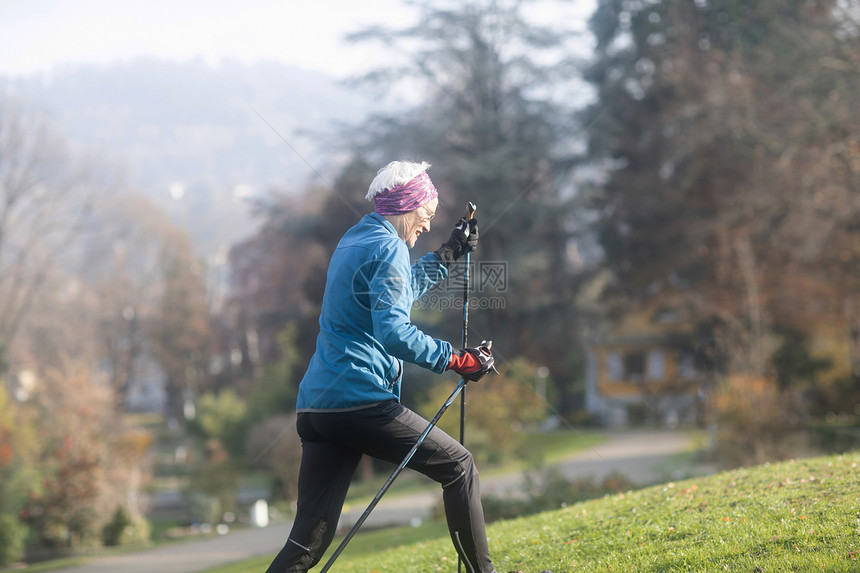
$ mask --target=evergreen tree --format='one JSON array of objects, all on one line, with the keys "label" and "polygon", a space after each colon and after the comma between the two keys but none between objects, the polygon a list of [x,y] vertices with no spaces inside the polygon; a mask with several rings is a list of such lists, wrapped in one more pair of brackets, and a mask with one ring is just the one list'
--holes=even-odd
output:
[{"label": "evergreen tree", "polygon": [[704,316],[718,319],[732,344],[732,364],[735,369],[761,373],[768,367],[773,325],[808,329],[818,320],[858,321],[857,233],[860,210],[855,189],[860,169],[856,108],[860,100],[860,40],[857,3],[832,1],[746,2],[735,0],[637,2],[612,0],[601,2],[590,23],[597,43],[596,57],[586,76],[598,91],[598,101],[583,115],[589,131],[589,158],[606,169],[594,207],[600,216],[595,227],[619,292],[628,297],[643,296],[666,284],[689,293]]},{"label": "evergreen tree", "polygon": [[[393,159],[427,160],[433,165],[430,174],[440,191],[440,205],[431,235],[419,246],[431,251],[447,238],[452,223],[464,213],[468,200],[477,204],[481,239],[471,272],[473,310],[470,314],[470,343],[492,338],[501,361],[521,355],[550,368],[569,407],[581,375],[574,301],[575,287],[568,252],[572,204],[568,178],[573,114],[564,103],[549,96],[560,85],[569,85],[568,44],[574,32],[532,24],[528,18],[528,2],[418,2],[418,24],[401,30],[374,28],[352,35],[353,41],[379,41],[402,53],[405,66],[373,73],[362,79],[386,90],[404,89],[410,96],[421,94],[409,109],[372,118],[346,137],[364,163],[380,166]],[[421,320],[438,322],[434,300],[450,309],[462,304],[462,269],[454,269],[450,282],[424,299],[429,312],[415,313]],[[446,321],[433,333],[459,344],[461,325],[451,310]]]}]

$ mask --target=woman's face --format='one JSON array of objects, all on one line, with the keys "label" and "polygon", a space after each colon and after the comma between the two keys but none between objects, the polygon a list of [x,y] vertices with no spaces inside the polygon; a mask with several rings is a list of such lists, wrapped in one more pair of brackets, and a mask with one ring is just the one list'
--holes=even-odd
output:
[{"label": "woman's face", "polygon": [[409,248],[413,247],[421,233],[429,232],[431,220],[435,217],[435,213],[438,205],[438,199],[434,199],[423,206],[406,214],[403,223],[403,228],[399,230],[399,234]]}]

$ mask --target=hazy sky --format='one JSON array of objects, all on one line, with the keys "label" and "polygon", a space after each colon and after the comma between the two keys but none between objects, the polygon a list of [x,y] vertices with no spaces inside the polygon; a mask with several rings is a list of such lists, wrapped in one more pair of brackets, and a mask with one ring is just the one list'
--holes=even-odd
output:
[{"label": "hazy sky", "polygon": [[200,56],[214,65],[223,57],[235,58],[247,63],[263,60],[274,60],[341,75],[362,66],[371,58],[379,58],[370,47],[347,46],[341,41],[343,34],[366,25],[387,21],[394,25],[409,24],[411,12],[397,0],[101,0],[0,0],[0,34],[5,48],[0,53],[0,75],[14,75],[45,71],[58,64],[101,63],[120,61],[143,55],[184,60]]},{"label": "hazy sky", "polygon": [[[273,60],[343,76],[365,69],[386,56],[379,48],[365,44],[348,46],[342,40],[344,34],[371,24],[388,24],[397,27],[412,23],[414,11],[397,0],[0,0],[0,33],[4,46],[0,53],[0,75],[30,74],[50,70],[54,65],[89,63],[99,64],[127,60],[142,55],[183,60],[201,57],[215,65],[221,58],[234,58],[246,63]],[[583,20],[592,0],[569,2],[575,18]],[[542,20],[556,17],[539,4],[530,12]]]}]

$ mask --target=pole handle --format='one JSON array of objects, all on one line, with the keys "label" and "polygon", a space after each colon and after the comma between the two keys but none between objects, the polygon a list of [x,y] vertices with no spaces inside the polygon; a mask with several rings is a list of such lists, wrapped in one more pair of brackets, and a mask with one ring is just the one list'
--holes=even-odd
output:
[{"label": "pole handle", "polygon": [[473,219],[477,209],[476,205],[471,202],[467,202],[467,206],[464,218],[465,221],[469,221]]}]

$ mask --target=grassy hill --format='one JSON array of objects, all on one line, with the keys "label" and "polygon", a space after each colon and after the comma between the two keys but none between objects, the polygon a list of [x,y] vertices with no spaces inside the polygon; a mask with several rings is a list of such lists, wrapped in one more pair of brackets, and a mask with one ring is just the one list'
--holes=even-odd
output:
[{"label": "grassy hill", "polygon": [[[787,572],[860,572],[860,451],[849,454],[785,462],[732,471],[610,496],[519,519],[495,523],[488,527],[491,551],[498,570],[534,573],[550,568],[553,572],[715,572],[724,571],[754,573]],[[444,528],[437,524],[430,529],[360,532],[332,569],[339,573],[454,573],[458,562]],[[264,571],[270,557],[212,570],[219,573],[239,573]]]}]

